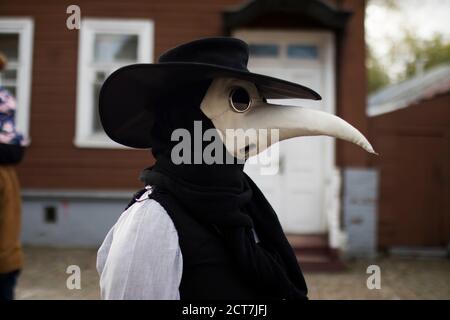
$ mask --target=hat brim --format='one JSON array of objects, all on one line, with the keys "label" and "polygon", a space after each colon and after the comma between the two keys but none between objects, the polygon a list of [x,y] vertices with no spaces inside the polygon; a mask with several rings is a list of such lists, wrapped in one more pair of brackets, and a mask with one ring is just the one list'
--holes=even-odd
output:
[{"label": "hat brim", "polygon": [[177,84],[221,77],[230,77],[250,81],[256,85],[261,95],[267,99],[282,99],[291,98],[320,100],[321,96],[314,90],[296,83],[260,74],[215,65],[199,63],[168,62],[155,64],[135,64],[123,67],[112,73],[106,80],[101,89],[99,97],[99,114],[102,125],[107,135],[117,143],[134,148],[151,148],[150,137],[150,130],[155,120],[152,103],[158,100],[159,96],[171,89],[175,89]]}]

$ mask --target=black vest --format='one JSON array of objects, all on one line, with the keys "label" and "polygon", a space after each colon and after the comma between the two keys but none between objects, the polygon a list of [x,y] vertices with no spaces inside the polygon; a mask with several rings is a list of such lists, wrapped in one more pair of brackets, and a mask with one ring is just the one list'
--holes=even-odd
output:
[{"label": "black vest", "polygon": [[220,233],[212,226],[208,226],[201,224],[188,214],[171,195],[163,190],[159,190],[155,188],[149,196],[150,199],[154,199],[166,210],[173,222],[177,231],[183,260],[183,270],[181,282],[179,289],[181,299],[209,299],[213,300],[228,299],[260,299],[265,297],[258,293],[239,272],[233,263],[233,259],[226,249],[225,244],[221,238]]}]

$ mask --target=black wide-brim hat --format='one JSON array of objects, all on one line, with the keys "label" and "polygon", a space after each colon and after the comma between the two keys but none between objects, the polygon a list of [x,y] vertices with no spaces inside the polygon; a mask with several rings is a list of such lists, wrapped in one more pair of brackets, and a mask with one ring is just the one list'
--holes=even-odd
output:
[{"label": "black wide-brim hat", "polygon": [[247,68],[249,53],[248,45],[243,41],[235,38],[225,37],[216,37],[197,40],[180,45],[162,54],[156,64],[135,64],[122,67],[111,74],[104,83],[101,89],[99,97],[99,113],[102,126],[109,137],[117,143],[134,148],[151,148],[150,131],[154,123],[158,108],[165,107],[157,104],[163,103],[161,97],[171,93],[176,94],[177,86],[198,81],[223,77],[229,77],[249,81],[255,84],[261,96],[267,99],[275,99],[294,98],[320,100],[320,95],[311,89],[299,84],[268,76],[250,72]]}]

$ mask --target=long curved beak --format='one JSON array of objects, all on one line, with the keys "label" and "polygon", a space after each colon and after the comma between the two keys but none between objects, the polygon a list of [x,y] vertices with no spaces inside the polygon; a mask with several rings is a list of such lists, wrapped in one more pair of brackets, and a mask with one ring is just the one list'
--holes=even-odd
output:
[{"label": "long curved beak", "polygon": [[[361,132],[344,120],[332,114],[308,108],[296,106],[290,106],[270,104],[260,100],[247,112],[243,113],[238,113],[234,112],[227,107],[228,110],[220,112],[219,108],[215,110],[204,107],[202,108],[210,118],[216,128],[221,133],[221,137],[228,151],[239,159],[245,159],[260,153],[276,142],[296,137],[307,136],[318,136],[323,135],[337,138],[345,140],[355,144],[372,154],[377,154],[371,145]],[[273,139],[272,133],[275,129],[277,133],[277,138]],[[260,134],[252,134],[258,130]],[[260,135],[263,130],[266,134]]]},{"label": "long curved beak", "polygon": [[303,107],[268,104],[264,102],[259,102],[252,111],[245,115],[245,121],[249,127],[256,128],[279,129],[279,141],[295,137],[306,136],[315,136],[324,135],[342,139],[355,144],[361,147],[369,153],[376,154],[373,148],[369,142],[361,132],[344,120],[332,114],[321,111]]}]

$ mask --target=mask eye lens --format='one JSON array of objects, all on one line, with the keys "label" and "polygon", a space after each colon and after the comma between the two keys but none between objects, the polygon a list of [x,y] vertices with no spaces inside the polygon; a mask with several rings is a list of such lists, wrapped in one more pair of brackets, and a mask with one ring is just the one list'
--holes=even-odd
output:
[{"label": "mask eye lens", "polygon": [[231,106],[236,112],[241,112],[239,113],[245,112],[250,108],[251,104],[251,100],[250,96],[246,90],[242,88],[233,88],[230,93],[229,97],[229,101]]}]

